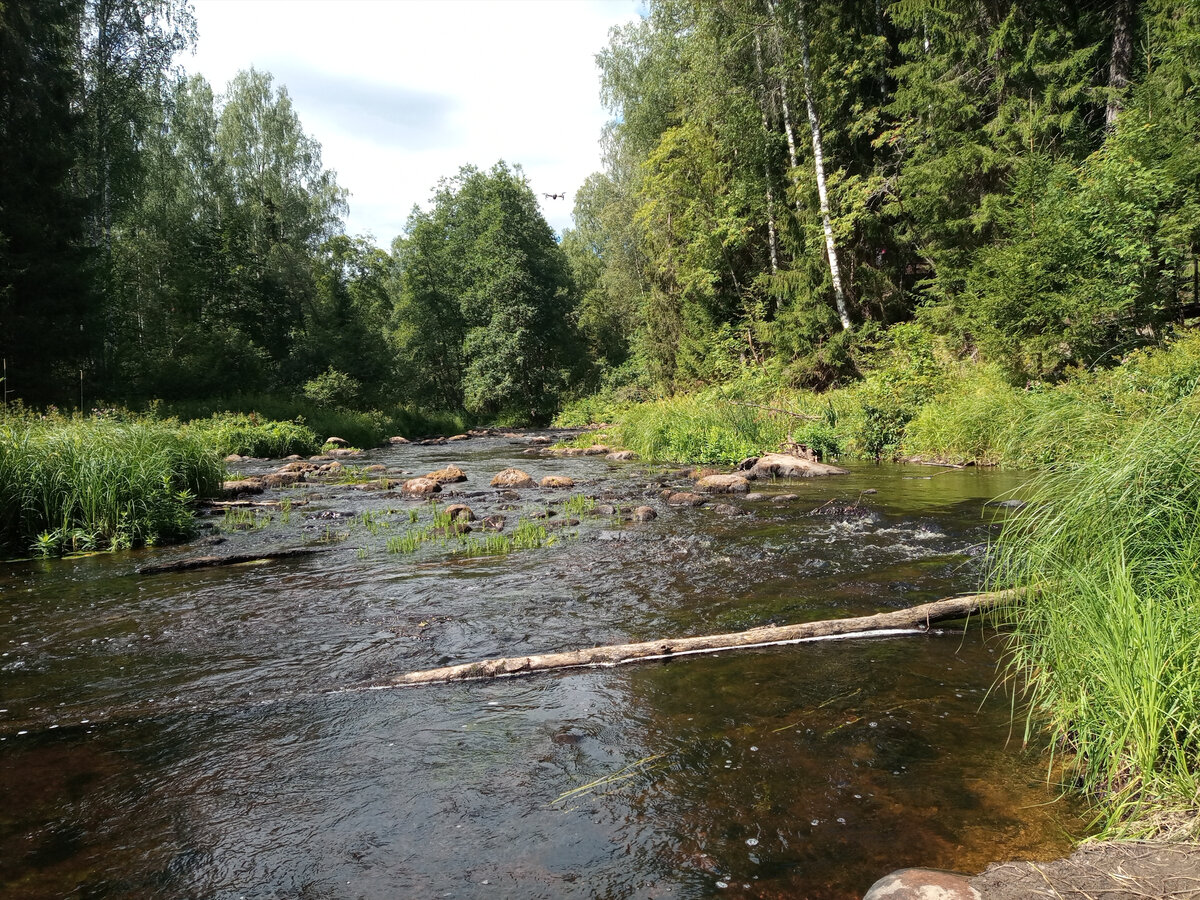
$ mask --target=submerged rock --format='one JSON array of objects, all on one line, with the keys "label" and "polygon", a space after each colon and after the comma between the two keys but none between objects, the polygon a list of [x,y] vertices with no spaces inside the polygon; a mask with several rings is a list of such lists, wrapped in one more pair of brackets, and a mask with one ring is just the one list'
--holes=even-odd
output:
[{"label": "submerged rock", "polygon": [[480,526],[485,529],[498,532],[503,530],[507,519],[501,515],[490,515],[483,518],[480,522]]},{"label": "submerged rock", "polygon": [[749,489],[749,482],[745,477],[735,474],[711,474],[701,477],[696,483],[696,488],[701,491],[711,493],[746,493]]},{"label": "submerged rock", "polygon": [[748,515],[747,511],[731,504],[717,503],[706,507],[717,514],[729,517]]}]

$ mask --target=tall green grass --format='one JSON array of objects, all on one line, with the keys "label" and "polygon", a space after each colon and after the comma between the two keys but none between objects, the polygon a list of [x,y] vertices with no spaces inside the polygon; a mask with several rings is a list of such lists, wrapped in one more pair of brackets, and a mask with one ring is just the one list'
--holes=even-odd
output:
[{"label": "tall green grass", "polygon": [[217,452],[199,436],[164,423],[112,421],[19,415],[0,420],[0,544],[17,552],[34,552],[46,555],[71,551],[128,547],[177,540],[192,531],[192,502],[219,490],[225,471]]},{"label": "tall green grass", "polygon": [[312,429],[296,421],[280,421],[265,419],[256,414],[234,413],[222,413],[188,423],[187,429],[196,432],[199,438],[223,456],[234,454],[253,457],[282,458],[292,454],[306,455],[315,453],[321,448],[321,442]]},{"label": "tall green grass", "polygon": [[1194,811],[1200,796],[1200,398],[1190,398],[1162,408],[1159,414],[1077,460],[1058,464],[1034,481],[1031,506],[1006,524],[995,552],[995,587],[1024,589],[1023,600],[1003,612],[1012,627],[1008,674],[1028,692],[1030,731],[1044,726],[1088,794],[1100,800],[1105,829],[1111,835],[1147,827],[1147,814],[1174,809]]}]

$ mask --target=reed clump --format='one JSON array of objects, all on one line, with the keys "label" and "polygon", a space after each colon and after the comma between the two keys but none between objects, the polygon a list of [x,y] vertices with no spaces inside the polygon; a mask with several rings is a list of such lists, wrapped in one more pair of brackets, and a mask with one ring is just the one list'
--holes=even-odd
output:
[{"label": "reed clump", "polygon": [[197,498],[216,495],[221,486],[225,470],[217,451],[198,434],[154,421],[128,421],[108,417],[70,418],[19,413],[0,420],[0,544],[16,552],[32,551],[44,555],[83,550],[114,549],[179,540],[189,534],[193,528],[192,506]]},{"label": "reed clump", "polygon": [[1014,684],[1023,686],[1029,703],[1028,734],[1044,726],[1088,794],[1099,800],[1106,834],[1138,833],[1165,810],[1194,810],[1200,791],[1200,399],[1192,397],[1160,409],[1159,413],[1089,454],[1049,469],[1032,483],[1032,504],[1006,524],[994,553],[995,587],[1025,589],[1023,601],[1004,611],[1004,619],[1012,625],[1008,673]]}]

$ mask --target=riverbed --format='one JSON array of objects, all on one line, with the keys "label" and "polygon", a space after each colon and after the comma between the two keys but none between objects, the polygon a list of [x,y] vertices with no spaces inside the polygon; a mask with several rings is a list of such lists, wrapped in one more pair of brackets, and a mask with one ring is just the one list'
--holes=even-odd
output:
[{"label": "riverbed", "polygon": [[[878,876],[907,865],[978,871],[994,860],[1061,856],[1086,827],[1047,776],[1047,757],[1022,745],[1023,725],[996,673],[1003,637],[982,628],[743,651],[492,681],[377,690],[370,685],[394,673],[495,657],[875,613],[978,588],[983,549],[1005,510],[984,503],[1019,491],[1021,476],[994,470],[858,465],[846,476],[757,484],[760,500],[717,498],[746,514],[667,505],[661,493],[691,484],[674,468],[636,462],[530,453],[532,435],[494,435],[450,444],[391,446],[342,463],[386,468],[353,484],[301,483],[252,498],[284,505],[206,517],[193,545],[0,565],[0,889],[4,897],[389,898],[859,897]],[[505,534],[522,518],[547,527],[542,547],[474,556],[463,549],[482,533],[398,547],[433,518],[431,503],[402,497],[388,481],[452,464],[469,476],[439,496],[506,519]],[[143,577],[136,567],[191,556],[310,545],[327,551],[301,559]],[[487,482],[506,466],[574,478],[574,488],[497,491]],[[279,462],[250,461],[232,466],[250,476],[273,470]],[[629,509],[653,506],[653,521],[628,521]]]}]

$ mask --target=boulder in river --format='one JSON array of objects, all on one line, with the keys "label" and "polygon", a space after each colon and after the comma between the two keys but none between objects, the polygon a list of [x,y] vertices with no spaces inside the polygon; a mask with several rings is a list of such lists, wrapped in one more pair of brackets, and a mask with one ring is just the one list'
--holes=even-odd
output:
[{"label": "boulder in river", "polygon": [[267,487],[281,487],[291,485],[304,480],[304,473],[295,471],[284,471],[282,470],[261,476],[262,484]]},{"label": "boulder in river", "polygon": [[480,523],[484,529],[498,532],[503,530],[507,519],[503,515],[493,514],[483,518]]},{"label": "boulder in river", "polygon": [[435,480],[428,478],[413,478],[404,482],[402,486],[402,492],[407,495],[416,496],[428,495],[441,492],[441,485]]},{"label": "boulder in river", "polygon": [[475,516],[470,507],[464,504],[451,504],[444,509],[444,514],[448,516],[453,520],[468,522],[475,520]]},{"label": "boulder in river", "polygon": [[667,503],[674,506],[699,506],[705,503],[707,498],[700,494],[689,492],[672,492],[666,499]]},{"label": "boulder in river", "polygon": [[435,481],[439,484],[447,484],[461,482],[467,480],[467,475],[461,469],[454,465],[450,465],[444,468],[427,473],[424,477],[431,480]]},{"label": "boulder in river", "polygon": [[492,487],[515,488],[536,486],[534,480],[525,472],[514,467],[509,467],[493,477],[490,483]]},{"label": "boulder in river", "polygon": [[259,479],[241,479],[239,480],[227,481],[223,483],[223,493],[227,496],[235,497],[242,494],[261,494],[264,490],[263,485]]},{"label": "boulder in river", "polygon": [[746,478],[803,478],[832,475],[849,474],[849,470],[839,467],[806,459],[792,454],[770,453],[757,458],[747,471]]},{"label": "boulder in river", "polygon": [[636,521],[644,522],[653,520],[657,518],[657,513],[651,506],[639,506],[632,512],[632,518]]},{"label": "boulder in river", "polygon": [[574,487],[574,481],[570,477],[557,475],[549,475],[542,478],[539,485],[544,488],[551,488],[568,489]]},{"label": "boulder in river", "polygon": [[447,442],[454,442],[463,441],[471,439],[472,435],[464,433],[454,435],[447,438]]},{"label": "boulder in river", "polygon": [[389,444],[395,445],[406,444],[410,443],[409,439],[402,436],[396,435],[398,436],[393,436],[388,439]]},{"label": "boulder in river", "polygon": [[618,461],[629,461],[638,459],[638,455],[634,452],[629,450],[623,450],[619,451],[614,451],[607,454],[606,459]]},{"label": "boulder in river", "polygon": [[741,475],[735,474],[709,474],[700,478],[696,483],[697,490],[709,493],[746,493],[749,489],[749,481]]}]

